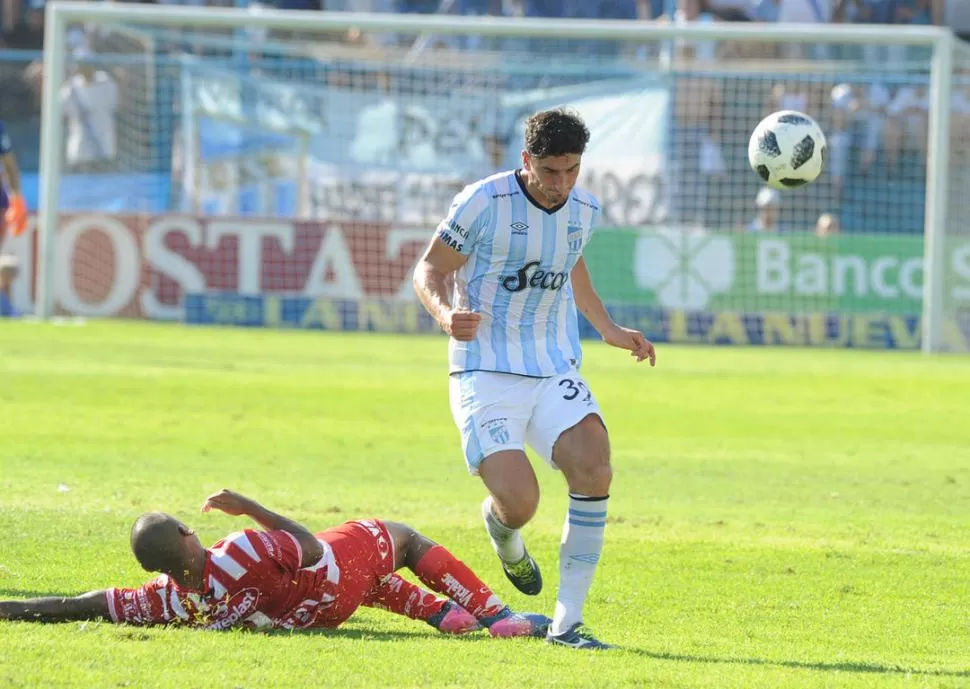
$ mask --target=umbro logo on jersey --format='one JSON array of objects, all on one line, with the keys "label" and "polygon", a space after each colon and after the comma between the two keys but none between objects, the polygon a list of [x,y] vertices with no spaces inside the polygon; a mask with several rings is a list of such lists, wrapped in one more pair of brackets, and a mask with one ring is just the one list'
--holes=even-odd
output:
[{"label": "umbro logo on jersey", "polygon": [[513,234],[525,234],[529,227],[527,224],[520,222],[515,222],[510,225]]}]

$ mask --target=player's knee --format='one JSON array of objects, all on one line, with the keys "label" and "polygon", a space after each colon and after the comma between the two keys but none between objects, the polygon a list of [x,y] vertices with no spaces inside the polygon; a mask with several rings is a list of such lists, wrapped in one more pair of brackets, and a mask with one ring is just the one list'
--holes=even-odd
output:
[{"label": "player's knee", "polygon": [[578,424],[561,436],[554,450],[554,460],[564,473],[571,491],[587,495],[607,495],[612,481],[612,472],[608,434],[600,418],[595,415],[589,415]]},{"label": "player's knee", "polygon": [[406,566],[412,568],[416,565],[428,550],[436,545],[433,541],[420,533],[408,525],[402,523],[385,521],[384,523],[394,543],[396,567]]},{"label": "player's knee", "polygon": [[526,525],[533,517],[538,509],[539,499],[538,485],[517,486],[516,489],[508,492],[501,498],[497,500],[493,498],[496,515],[502,523],[510,528],[519,529]]},{"label": "player's knee", "polygon": [[587,460],[573,464],[566,473],[566,477],[570,492],[587,496],[601,496],[608,495],[612,481],[612,468],[607,458],[599,461],[589,457]]},{"label": "player's knee", "polygon": [[514,509],[506,513],[507,526],[511,528],[518,529],[526,525],[534,516],[538,508],[539,499],[538,492],[534,494],[524,495],[515,505]]},{"label": "player's knee", "polygon": [[588,491],[597,495],[607,495],[611,486],[613,474],[611,465],[607,457],[604,461],[590,463],[586,472],[587,481],[589,485]]}]

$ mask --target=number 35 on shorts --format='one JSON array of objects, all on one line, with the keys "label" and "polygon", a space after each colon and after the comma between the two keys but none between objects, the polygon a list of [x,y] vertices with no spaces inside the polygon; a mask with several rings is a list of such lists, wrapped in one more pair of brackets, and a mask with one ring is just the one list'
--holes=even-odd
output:
[{"label": "number 35 on shorts", "polygon": [[557,383],[564,400],[569,401],[578,400],[588,406],[595,406],[592,394],[585,382],[580,378],[560,378]]}]

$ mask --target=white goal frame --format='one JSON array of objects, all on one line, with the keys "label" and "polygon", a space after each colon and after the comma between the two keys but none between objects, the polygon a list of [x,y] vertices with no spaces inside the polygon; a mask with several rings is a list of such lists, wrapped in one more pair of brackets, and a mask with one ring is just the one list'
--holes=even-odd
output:
[{"label": "white goal frame", "polygon": [[253,14],[246,9],[159,5],[155,6],[95,2],[55,0],[46,4],[41,142],[36,313],[39,318],[50,318],[54,311],[55,255],[54,239],[58,218],[61,153],[63,145],[62,111],[58,93],[65,76],[67,27],[83,21],[96,24],[246,28],[335,31],[355,28],[375,32],[477,36],[496,36],[580,39],[664,41],[683,39],[690,41],[717,40],[755,42],[878,44],[921,46],[933,49],[929,90],[930,111],[924,230],[924,284],[922,310],[922,349],[924,353],[940,352],[943,345],[943,281],[948,200],[948,140],[955,38],[949,28],[926,26],[901,28],[897,26],[770,24],[726,23],[677,25],[635,21],[375,14],[294,10],[268,10]]}]

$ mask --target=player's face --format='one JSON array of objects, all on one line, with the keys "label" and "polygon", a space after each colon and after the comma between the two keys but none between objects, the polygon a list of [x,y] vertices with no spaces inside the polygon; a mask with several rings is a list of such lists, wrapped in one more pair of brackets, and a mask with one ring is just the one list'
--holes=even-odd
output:
[{"label": "player's face", "polygon": [[183,544],[184,551],[190,558],[202,556],[204,548],[194,530],[178,520],[178,530],[183,539]]},{"label": "player's face", "polygon": [[537,158],[532,158],[527,152],[523,152],[523,167],[529,174],[529,191],[541,202],[546,202],[550,207],[557,206],[565,202],[576,183],[580,170],[581,155],[575,154]]}]

